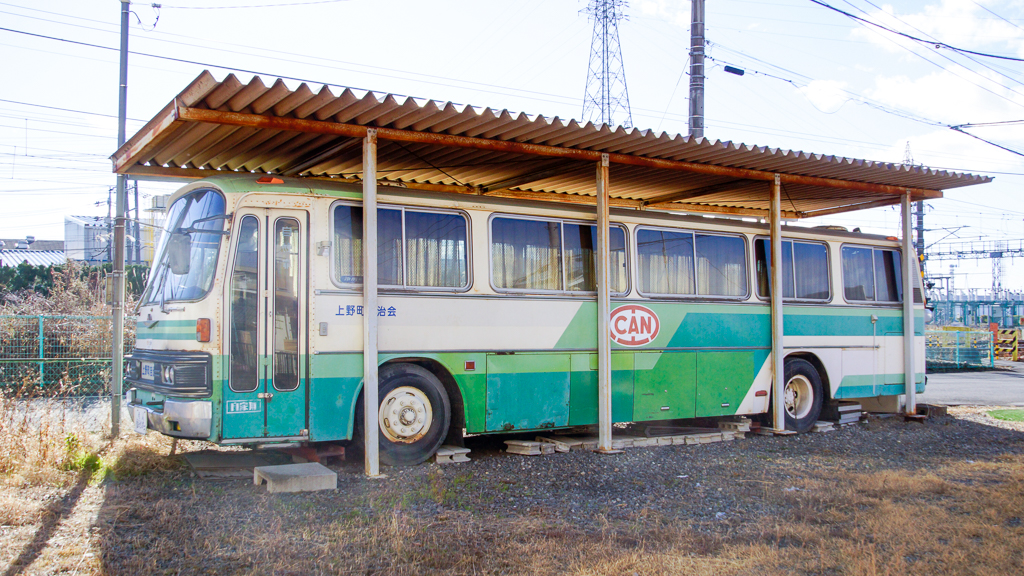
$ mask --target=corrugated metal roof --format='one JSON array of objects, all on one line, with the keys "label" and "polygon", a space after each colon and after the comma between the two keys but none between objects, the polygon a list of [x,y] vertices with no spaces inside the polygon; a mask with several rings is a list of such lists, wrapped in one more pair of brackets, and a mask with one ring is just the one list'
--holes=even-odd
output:
[{"label": "corrugated metal roof", "polygon": [[62,265],[66,263],[66,256],[64,251],[50,250],[29,250],[5,249],[0,251],[0,266],[9,267],[16,267],[24,262],[34,266],[45,266]]},{"label": "corrugated metal roof", "polygon": [[705,139],[635,129],[629,130],[437,101],[342,89],[337,95],[326,85],[315,90],[304,83],[292,90],[280,78],[268,84],[258,77],[243,85],[233,74],[219,81],[205,71],[111,157],[118,173],[196,178],[226,171],[327,178],[359,179],[362,170],[361,139],[367,128],[379,129],[377,177],[409,188],[591,202],[595,187],[594,155],[611,154],[611,194],[617,205],[645,208],[760,215],[768,211],[771,174],[783,174],[783,209],[789,217],[802,217],[897,203],[903,190],[910,188],[914,199],[941,197],[941,190],[988,182],[989,177]]},{"label": "corrugated metal roof", "polygon": [[[64,250],[64,240],[34,240],[30,247],[34,250]],[[27,243],[27,238],[20,238],[10,239],[4,238],[0,240],[0,247],[14,250],[19,243]]]}]

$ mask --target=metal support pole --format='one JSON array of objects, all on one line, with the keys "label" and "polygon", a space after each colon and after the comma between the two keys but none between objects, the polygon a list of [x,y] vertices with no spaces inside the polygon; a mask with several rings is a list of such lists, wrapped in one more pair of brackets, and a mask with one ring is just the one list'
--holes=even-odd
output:
[{"label": "metal support pole", "polygon": [[364,319],[363,342],[364,380],[363,384],[365,473],[371,477],[379,475],[378,370],[378,337],[377,302],[378,278],[377,239],[377,134],[375,129],[369,129],[363,143],[363,263]]},{"label": "metal support pole", "polygon": [[773,424],[776,431],[785,431],[784,383],[784,358],[783,337],[784,333],[783,308],[784,287],[782,277],[781,192],[781,178],[777,173],[773,182],[770,210],[771,288],[770,292],[772,337],[773,390],[772,394],[773,408]]},{"label": "metal support pole", "polygon": [[609,159],[607,155],[603,155],[597,166],[596,180],[597,188],[597,308],[598,394],[599,419],[598,450],[602,452],[612,452],[611,379],[610,311],[609,228]]},{"label": "metal support pole", "polygon": [[911,208],[910,194],[906,192],[902,197],[903,253],[903,297],[904,365],[906,404],[906,414],[911,415],[916,414],[916,395],[914,345],[915,341],[914,294],[914,287],[916,283],[914,276],[916,270],[914,250],[912,239]]},{"label": "metal support pole", "polygon": [[694,138],[704,138],[704,83],[705,79],[704,70],[705,20],[705,0],[691,0],[691,39],[690,62],[689,121],[689,135]]},{"label": "metal support pole", "polygon": [[[120,173],[117,177],[116,202],[116,213],[114,231],[114,246],[112,267],[113,285],[112,312],[113,320],[111,382],[111,437],[118,437],[120,430],[120,420],[122,385],[124,362],[123,358],[124,338],[124,309],[125,293],[124,280],[125,258],[125,218],[126,176]],[[124,143],[126,126],[127,76],[129,14],[130,4],[129,0],[121,0],[121,21],[118,130],[117,140],[119,149]]]}]

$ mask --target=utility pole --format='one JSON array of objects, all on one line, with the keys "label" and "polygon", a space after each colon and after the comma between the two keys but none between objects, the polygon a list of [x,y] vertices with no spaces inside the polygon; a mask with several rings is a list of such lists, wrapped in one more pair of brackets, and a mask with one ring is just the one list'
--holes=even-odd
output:
[{"label": "utility pole", "polygon": [[[924,228],[924,212],[925,210],[924,201],[919,200],[914,204],[915,226],[915,250],[921,264],[922,274],[924,274],[925,257]],[[905,147],[905,154],[903,162],[903,166],[909,169],[913,167],[914,161],[911,151],[911,146],[908,140]]]},{"label": "utility pole", "polygon": [[622,110],[627,118],[620,124],[626,128],[632,127],[632,120],[618,30],[618,21],[626,18],[623,10],[627,3],[623,0],[592,0],[584,11],[594,22],[591,51],[582,119],[615,126],[615,113]]},{"label": "utility pole", "polygon": [[705,0],[691,0],[691,35],[690,68],[689,117],[689,135],[693,138],[704,138],[704,81],[705,13]]},{"label": "utility pole", "polygon": [[[124,315],[125,225],[126,177],[120,173],[117,177],[116,204],[116,214],[114,232],[114,255],[112,268],[113,286],[112,310],[113,322],[111,377],[111,437],[118,437],[120,430],[121,400],[124,362],[123,358],[124,338]],[[125,143],[126,121],[128,39],[130,0],[120,0],[121,13],[118,128],[117,142],[119,148]]]},{"label": "utility pole", "polygon": [[134,211],[135,211],[133,228],[134,246],[134,264],[139,265],[141,262],[141,247],[140,243],[141,237],[141,230],[139,208],[139,196],[138,181],[134,180]]}]

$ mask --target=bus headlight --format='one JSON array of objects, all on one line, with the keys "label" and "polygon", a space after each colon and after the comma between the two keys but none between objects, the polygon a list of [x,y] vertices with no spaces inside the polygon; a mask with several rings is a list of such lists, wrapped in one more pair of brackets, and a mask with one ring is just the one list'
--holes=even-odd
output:
[{"label": "bus headlight", "polygon": [[174,384],[174,369],[173,365],[164,365],[162,371],[162,381],[166,384]]}]

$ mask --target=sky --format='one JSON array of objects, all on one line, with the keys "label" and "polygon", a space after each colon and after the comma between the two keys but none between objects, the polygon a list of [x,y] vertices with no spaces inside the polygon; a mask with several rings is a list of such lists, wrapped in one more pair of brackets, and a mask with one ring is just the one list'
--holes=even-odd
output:
[{"label": "sky", "polygon": [[[945,198],[926,202],[926,245],[987,241],[1024,243],[1024,0],[938,0],[883,3],[872,0],[706,0],[706,67],[705,138],[895,163],[911,158],[916,165],[994,176],[992,183],[947,192]],[[131,3],[127,115],[129,138],[205,68],[221,79],[233,72],[239,79],[289,77],[289,86],[329,84],[569,119],[581,119],[593,28],[583,0],[433,0],[174,0],[157,8],[148,3]],[[0,238],[62,239],[64,215],[105,215],[114,181],[109,158],[116,148],[120,2],[116,0],[0,0],[0,57],[4,72],[0,93]],[[672,133],[687,133],[690,5],[687,1],[630,0],[618,28],[634,127]],[[988,290],[992,285],[992,260],[930,261],[928,274],[948,276],[953,263],[955,288]],[[827,223],[894,235],[900,230],[898,207],[856,212],[803,222],[812,225]],[[1002,287],[1024,291],[1024,259],[1002,259]],[[178,185],[140,181],[144,209],[152,195],[170,193]],[[742,77],[724,71],[726,65],[744,70]],[[836,12],[841,9],[878,27]]]}]

